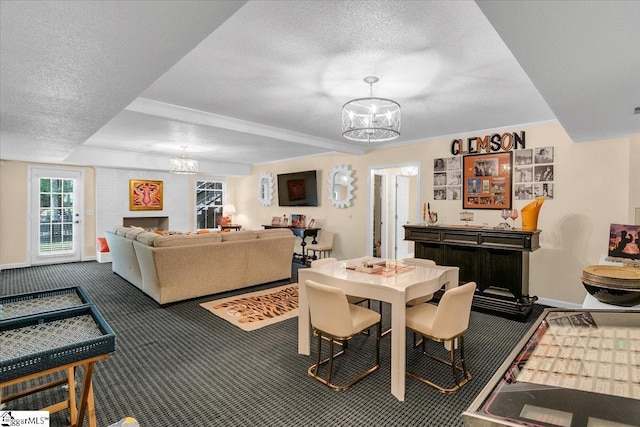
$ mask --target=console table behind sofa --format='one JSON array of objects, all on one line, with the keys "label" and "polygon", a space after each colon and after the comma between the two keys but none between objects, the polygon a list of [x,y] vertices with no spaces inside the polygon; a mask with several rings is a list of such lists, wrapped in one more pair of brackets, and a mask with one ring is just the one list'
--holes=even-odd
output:
[{"label": "console table behind sofa", "polygon": [[292,231],[294,235],[298,236],[302,239],[301,246],[301,254],[293,253],[293,260],[301,263],[305,265],[307,264],[307,257],[305,247],[307,245],[306,240],[307,237],[312,237],[312,244],[317,244],[317,240],[316,240],[318,233],[322,228],[301,228],[289,226],[262,225],[264,229],[288,229]]},{"label": "console table behind sofa", "polygon": [[476,309],[522,320],[526,319],[537,297],[529,295],[529,253],[539,248],[539,235],[541,231],[504,230],[471,226],[431,226],[405,225],[405,240],[415,241],[415,256],[419,258],[432,259],[439,265],[456,266],[460,268],[460,280],[462,284],[471,281],[477,282],[477,289],[473,304]]}]

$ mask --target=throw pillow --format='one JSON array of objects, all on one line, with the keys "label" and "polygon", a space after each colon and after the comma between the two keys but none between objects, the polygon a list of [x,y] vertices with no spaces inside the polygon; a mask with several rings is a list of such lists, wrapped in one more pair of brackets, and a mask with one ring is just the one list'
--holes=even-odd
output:
[{"label": "throw pillow", "polygon": [[97,240],[98,240],[99,252],[104,253],[109,252],[109,247],[105,237],[98,237]]}]

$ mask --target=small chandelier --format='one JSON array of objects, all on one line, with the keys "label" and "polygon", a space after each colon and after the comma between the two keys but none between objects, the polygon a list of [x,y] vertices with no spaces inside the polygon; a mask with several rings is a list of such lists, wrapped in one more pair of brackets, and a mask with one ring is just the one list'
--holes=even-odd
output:
[{"label": "small chandelier", "polygon": [[178,158],[174,158],[170,159],[170,172],[175,174],[179,174],[190,175],[198,173],[198,163],[196,160],[187,158],[186,155],[186,146],[182,146],[183,152],[182,157]]},{"label": "small chandelier", "polygon": [[370,85],[370,97],[351,100],[344,104],[342,115],[342,135],[347,139],[369,143],[374,142],[380,142],[392,140],[400,136],[401,112],[399,104],[393,100],[373,97],[372,92],[372,85],[380,80],[374,76],[369,76],[364,78],[364,82]]}]

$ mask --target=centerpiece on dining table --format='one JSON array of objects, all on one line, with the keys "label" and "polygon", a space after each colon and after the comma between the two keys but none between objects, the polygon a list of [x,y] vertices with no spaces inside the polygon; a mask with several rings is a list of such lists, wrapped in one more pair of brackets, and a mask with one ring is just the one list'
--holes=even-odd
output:
[{"label": "centerpiece on dining table", "polygon": [[384,276],[390,276],[402,273],[413,269],[416,267],[412,265],[407,265],[398,260],[392,260],[380,259],[378,260],[366,260],[359,264],[354,264],[346,265],[346,269],[364,273],[381,275]]}]

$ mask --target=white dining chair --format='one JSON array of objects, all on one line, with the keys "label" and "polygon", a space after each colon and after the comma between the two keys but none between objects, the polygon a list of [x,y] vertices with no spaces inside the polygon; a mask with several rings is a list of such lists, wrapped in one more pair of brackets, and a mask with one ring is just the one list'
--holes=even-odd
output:
[{"label": "white dining chair", "polygon": [[[370,308],[370,299],[366,298],[349,295],[347,295],[347,299],[350,304],[361,304],[366,302],[367,308]],[[334,262],[339,261],[335,258],[331,257],[329,258],[324,258],[312,261],[310,265],[311,268],[317,267]]]},{"label": "white dining chair", "polygon": [[[464,336],[468,328],[473,297],[476,287],[476,282],[470,282],[466,284],[446,291],[437,306],[428,303],[416,305],[406,309],[406,322],[407,328],[421,335],[425,338],[435,341],[448,343],[450,355],[449,361],[443,359],[427,353],[424,338],[422,344],[422,353],[434,360],[451,366],[455,383],[453,387],[446,388],[407,370],[407,375],[431,386],[444,393],[450,393],[458,390],[471,379],[471,374],[467,371],[464,353]],[[456,364],[456,340],[458,340],[461,366]],[[462,380],[458,380],[458,372],[462,372]]]},{"label": "white dining chair", "polygon": [[[435,266],[436,262],[432,260],[428,259],[416,258],[406,258],[401,261],[407,265],[416,265],[431,266]],[[407,302],[407,306],[412,306],[428,302],[433,298],[433,294],[429,294],[424,296],[413,299]]]},{"label": "white dining chair", "polygon": [[[305,284],[309,304],[310,318],[314,334],[317,338],[317,352],[316,363],[308,368],[308,375],[338,392],[347,389],[357,382],[378,369],[380,364],[380,314],[373,310],[361,306],[348,303],[346,295],[341,289],[323,284],[307,279]],[[334,354],[335,345],[340,344],[369,329],[374,326],[376,327],[376,364],[343,384],[336,384],[331,381],[334,358],[345,354],[346,347],[342,345],[342,350]],[[329,356],[322,360],[322,343],[325,339],[329,341]],[[319,374],[319,367],[328,363],[325,378]]]}]

